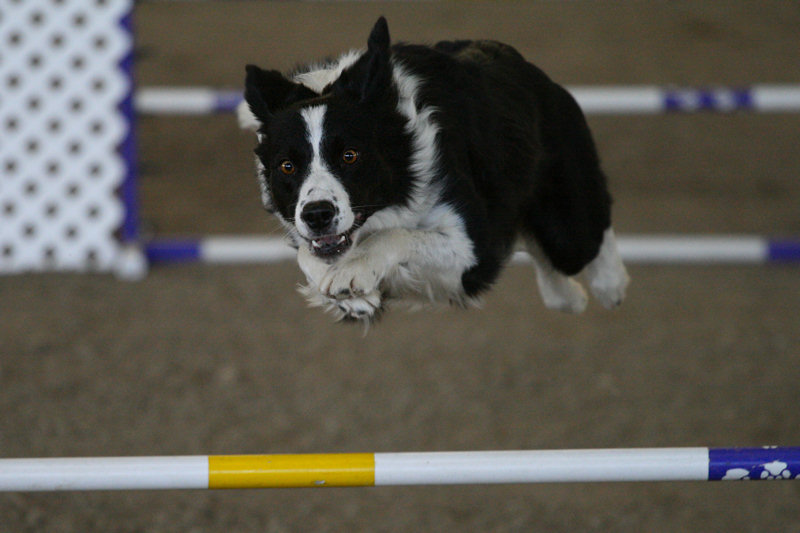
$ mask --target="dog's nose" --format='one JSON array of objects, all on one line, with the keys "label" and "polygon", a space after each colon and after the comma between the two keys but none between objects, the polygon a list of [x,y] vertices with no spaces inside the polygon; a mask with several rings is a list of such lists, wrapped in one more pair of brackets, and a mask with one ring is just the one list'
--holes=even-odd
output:
[{"label": "dog's nose", "polygon": [[330,201],[315,201],[305,205],[301,213],[301,218],[306,225],[313,231],[317,233],[323,233],[330,225],[336,213],[336,208]]}]

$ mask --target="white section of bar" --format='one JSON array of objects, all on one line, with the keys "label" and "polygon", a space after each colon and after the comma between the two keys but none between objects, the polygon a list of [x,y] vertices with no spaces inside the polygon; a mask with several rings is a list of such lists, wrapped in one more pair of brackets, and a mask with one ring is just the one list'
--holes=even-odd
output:
[{"label": "white section of bar", "polygon": [[478,484],[556,482],[660,481],[693,480],[708,480],[708,448],[656,448],[652,449],[614,449],[580,450],[466,452],[400,453],[375,453],[375,485]]},{"label": "white section of bar", "polygon": [[227,237],[211,237],[203,239],[200,244],[200,252],[201,260],[213,263],[272,263],[294,259],[298,253],[281,239],[255,236],[229,236]]},{"label": "white section of bar", "polygon": [[657,87],[651,86],[611,86],[603,87],[575,86],[567,88],[577,101],[584,112],[592,114],[639,113],[657,113],[664,110],[662,90]]},{"label": "white section of bar", "polygon": [[[624,261],[631,263],[759,263],[768,261],[768,240],[758,236],[736,235],[721,236],[709,235],[681,236],[677,235],[618,236],[619,251]],[[296,257],[296,251],[279,238],[255,236],[220,236],[206,238],[201,241],[200,250],[201,260],[214,263],[271,263],[291,260]],[[513,263],[530,263],[530,257],[524,252],[519,251],[513,256]]]},{"label": "white section of bar", "polygon": [[618,239],[619,250],[623,260],[633,263],[761,263],[768,260],[768,243],[764,238],[753,236],[707,236],[679,236],[631,236]]},{"label": "white section of bar", "polygon": [[196,115],[209,114],[215,112],[218,91],[210,88],[196,87],[187,87],[183,88],[173,87],[165,87],[161,88],[142,88],[135,92],[134,105],[138,112],[148,114],[163,114]]},{"label": "white section of bar", "polygon": [[752,96],[754,108],[759,111],[768,112],[800,111],[800,86],[796,85],[768,85],[764,84],[754,86],[752,90]]},{"label": "white section of bar", "polygon": [[0,491],[43,491],[153,489],[208,489],[208,456],[176,456],[171,457],[123,457],[75,458],[0,459]]}]

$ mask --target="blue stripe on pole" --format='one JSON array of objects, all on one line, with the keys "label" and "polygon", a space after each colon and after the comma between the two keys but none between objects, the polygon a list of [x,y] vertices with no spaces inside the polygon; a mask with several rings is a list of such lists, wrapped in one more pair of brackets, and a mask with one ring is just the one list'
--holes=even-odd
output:
[{"label": "blue stripe on pole", "polygon": [[768,260],[774,262],[795,262],[800,261],[800,241],[787,239],[785,240],[771,240],[768,244]]},{"label": "blue stripe on pole", "polygon": [[663,96],[663,106],[666,111],[681,111],[683,108],[682,100],[679,93],[675,91],[666,91]]},{"label": "blue stripe on pole", "polygon": [[196,261],[201,259],[200,242],[196,239],[164,239],[151,242],[146,245],[145,250],[147,258],[150,263],[165,262],[183,262]]},{"label": "blue stripe on pole", "polygon": [[755,104],[751,89],[741,88],[733,89],[733,100],[735,104],[735,109],[746,110],[751,110],[755,109]]},{"label": "blue stripe on pole", "polygon": [[665,90],[662,97],[664,110],[670,112],[707,111],[720,111],[753,110],[755,107],[752,89],[742,88],[690,89],[681,88]]},{"label": "blue stripe on pole", "polygon": [[242,91],[218,91],[216,94],[216,99],[214,107],[214,112],[234,112],[238,105],[243,101]]},{"label": "blue stripe on pole", "polygon": [[716,110],[719,106],[717,96],[714,92],[706,90],[697,90],[697,100],[698,104],[697,107],[702,110]]},{"label": "blue stripe on pole", "polygon": [[761,448],[709,448],[709,474],[708,479],[713,481],[722,480],[775,480],[796,479],[800,477],[800,447],[765,447]]}]

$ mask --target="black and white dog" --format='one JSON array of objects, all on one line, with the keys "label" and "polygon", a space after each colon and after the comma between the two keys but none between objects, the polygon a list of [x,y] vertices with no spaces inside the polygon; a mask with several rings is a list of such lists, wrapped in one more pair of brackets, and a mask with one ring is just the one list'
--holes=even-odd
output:
[{"label": "black and white dog", "polygon": [[585,290],[571,277],[583,271],[593,294],[609,309],[621,304],[629,278],[618,254],[610,218],[610,198],[593,141],[580,108],[569,94],[509,46],[493,41],[440,42],[434,46],[391,44],[386,20],[380,17],[369,36],[367,50],[347,53],[337,60],[299,70],[287,78],[278,72],[247,66],[245,101],[238,111],[241,125],[257,132],[256,162],[264,206],[281,220],[298,252],[298,262],[309,283],[302,291],[313,305],[328,307],[341,318],[371,320],[390,299],[411,298],[467,305],[494,282],[521,236],[534,262],[541,294],[547,307],[580,313],[588,303]]}]

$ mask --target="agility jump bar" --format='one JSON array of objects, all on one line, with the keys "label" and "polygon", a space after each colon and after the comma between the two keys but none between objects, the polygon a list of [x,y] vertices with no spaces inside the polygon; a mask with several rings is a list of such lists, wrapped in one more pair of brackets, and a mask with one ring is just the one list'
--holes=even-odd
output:
[{"label": "agility jump bar", "polygon": [[415,485],[503,484],[569,482],[693,481],[737,480],[794,480],[800,477],[800,447],[716,448],[675,448],[605,449],[521,451],[479,451],[412,453],[372,453],[131,457],[14,459],[0,459],[0,491],[60,491],[158,489],[222,489],[344,487]]},{"label": "agility jump bar", "polygon": [[[751,111],[768,113],[800,111],[800,84],[758,84],[748,87],[713,87],[707,88],[642,86],[575,86],[567,87],[585,112],[591,114],[649,114],[669,112],[720,112]],[[221,90],[204,87],[151,87],[138,89],[134,98],[135,109],[140,113],[152,115],[201,115],[232,112],[242,100],[242,90]]]},{"label": "agility jump bar", "polygon": [[[731,263],[738,264],[785,263],[800,262],[800,239],[769,239],[757,236],[737,235],[697,235],[691,236],[669,235],[618,236],[618,244],[623,260],[630,263],[671,264],[690,264]],[[275,263],[295,259],[296,251],[279,238],[255,236],[213,236],[215,237],[175,239],[162,238],[151,241],[144,247],[149,263],[182,262],[199,261],[209,263],[236,264],[245,263]],[[529,261],[528,254],[518,251],[514,258],[515,263]]]}]

